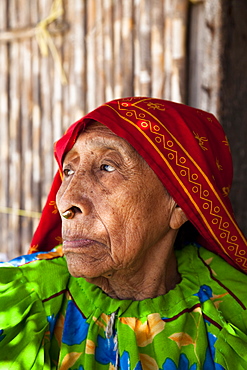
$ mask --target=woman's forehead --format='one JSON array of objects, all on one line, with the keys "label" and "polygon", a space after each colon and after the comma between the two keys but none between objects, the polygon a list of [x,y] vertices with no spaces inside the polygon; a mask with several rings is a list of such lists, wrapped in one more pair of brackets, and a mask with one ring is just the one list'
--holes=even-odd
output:
[{"label": "woman's forehead", "polygon": [[132,156],[134,155],[139,157],[139,155],[135,149],[124,139],[119,136],[113,132],[106,126],[98,122],[94,121],[89,123],[84,130],[80,132],[74,145],[68,153],[66,154],[64,159],[68,158],[70,155],[85,147],[95,149],[101,150],[106,149],[112,149]]}]

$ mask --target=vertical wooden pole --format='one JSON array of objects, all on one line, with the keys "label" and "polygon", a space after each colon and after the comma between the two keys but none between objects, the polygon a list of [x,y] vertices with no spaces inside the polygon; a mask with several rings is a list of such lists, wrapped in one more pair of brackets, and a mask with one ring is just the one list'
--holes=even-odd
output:
[{"label": "vertical wooden pole", "polygon": [[[21,194],[21,178],[20,174],[21,168],[21,157],[20,153],[21,147],[21,131],[20,108],[21,87],[20,74],[20,43],[17,41],[13,41],[10,46],[10,65],[9,69],[10,75],[9,98],[9,124],[10,142],[9,140],[10,148],[10,164],[9,191],[9,204],[14,210],[19,209]],[[15,214],[11,214],[9,220],[9,243],[8,252],[12,257],[16,251],[20,253],[20,245],[19,228],[20,218]],[[9,28],[16,28],[19,26],[17,1],[13,0],[9,0]]]},{"label": "vertical wooden pole", "polygon": [[119,61],[121,66],[121,73],[122,97],[132,96],[133,94],[134,71],[133,70],[134,63],[133,59],[134,55],[133,51],[134,37],[133,11],[132,0],[125,0],[122,4],[122,16],[121,23],[122,21],[121,32],[121,47],[119,51],[119,55],[120,57]]},{"label": "vertical wooden pole", "polygon": [[[54,71],[54,62],[49,52],[48,56],[42,56],[40,53],[40,62],[41,94],[41,125],[42,129],[41,140],[41,151],[42,165],[41,170],[42,184],[41,195],[42,205],[44,205],[51,185],[51,180],[53,176],[53,159],[51,155],[51,149],[53,145],[53,138],[52,115],[52,98],[54,91],[53,81]],[[52,2],[51,0],[39,0],[39,15],[41,19],[46,18],[49,14]],[[50,165],[43,165],[47,163]]]},{"label": "vertical wooden pole", "polygon": [[96,14],[96,8],[99,0],[92,0],[89,2],[87,2],[87,13],[86,17],[87,21],[86,47],[87,63],[87,93],[86,110],[89,111],[96,107],[96,101],[97,87],[96,83],[97,79],[96,74],[96,63],[97,53],[95,45],[95,40],[96,26],[95,22]]},{"label": "vertical wooden pole", "polygon": [[222,78],[221,68],[220,53],[221,23],[221,13],[222,15],[221,1],[205,0],[201,0],[199,1],[194,1],[190,7],[190,20],[189,41],[190,39],[188,58],[189,63],[188,78],[189,83],[188,90],[188,98],[187,102],[191,105],[211,112],[218,116],[220,103],[219,98],[220,82]]},{"label": "vertical wooden pole", "polygon": [[104,35],[104,62],[105,84],[105,100],[108,101],[112,100],[114,96],[114,52],[113,48],[114,42],[114,38],[113,29],[114,25],[113,14],[113,0],[103,0],[103,23],[104,27],[103,31]]},{"label": "vertical wooden pole", "polygon": [[87,62],[87,56],[85,48],[86,46],[86,8],[87,0],[74,0],[73,4],[67,0],[64,4],[64,18],[70,29],[63,35],[63,63],[66,74],[67,74],[68,84],[63,87],[63,132],[68,128],[70,124],[77,120],[86,113],[87,78],[86,68]]},{"label": "vertical wooden pole", "polygon": [[179,102],[185,102],[186,90],[186,83],[185,85],[186,78],[185,74],[186,70],[185,68],[186,64],[186,40],[187,20],[189,0],[165,0],[164,4],[165,26],[165,99],[170,99]]},{"label": "vertical wooden pole", "polygon": [[[9,68],[8,47],[6,43],[0,43],[0,87],[1,85],[0,94],[1,120],[0,129],[0,136],[1,140],[0,151],[0,171],[2,175],[0,178],[0,204],[5,207],[9,206],[8,200],[9,198],[9,149],[8,144],[9,140],[8,119],[8,78]],[[1,250],[0,260],[4,260],[8,258],[8,227],[9,215],[2,213],[0,215],[0,226],[1,224],[0,241]],[[7,0],[2,0],[0,3],[0,32],[7,29],[8,16],[7,11]]]},{"label": "vertical wooden pole", "polygon": [[122,2],[118,1],[114,3],[114,28],[113,32],[114,32],[113,38],[114,42],[114,97],[121,97],[122,95],[122,83],[121,72],[122,74],[121,67],[121,58],[122,40],[121,36],[122,22]]},{"label": "vertical wooden pole", "polygon": [[135,58],[136,62],[135,67],[135,89],[138,95],[149,96],[151,95],[151,23],[150,19],[151,9],[152,5],[150,1],[146,0],[140,0],[135,7],[135,21],[136,27],[135,50]]},{"label": "vertical wooden pole", "polygon": [[95,108],[105,102],[105,82],[104,59],[104,35],[103,20],[104,16],[103,7],[103,0],[96,0],[96,7],[94,25],[95,23],[95,59],[96,65],[95,82],[97,85],[97,93],[95,99]]},{"label": "vertical wooden pole", "polygon": [[[42,162],[41,147],[41,78],[40,74],[41,62],[40,53],[36,38],[34,36],[31,40],[32,64],[32,69],[31,82],[32,86],[31,95],[32,108],[31,111],[32,133],[31,142],[32,140],[32,210],[37,211],[41,211],[41,186],[42,188],[41,166],[46,164]],[[30,24],[36,24],[40,21],[39,10],[39,0],[32,0],[30,4]],[[28,237],[30,238],[29,243],[31,240],[31,236],[37,226],[38,220],[33,218],[32,234]]]},{"label": "vertical wooden pole", "polygon": [[152,97],[162,98],[164,94],[163,92],[164,90],[165,79],[164,72],[164,56],[166,51],[164,48],[164,10],[163,1],[157,0],[152,2],[151,17],[152,24],[151,27],[151,51],[150,55],[151,61],[151,93]]},{"label": "vertical wooden pole", "polygon": [[[33,171],[32,162],[32,137],[31,114],[32,107],[31,94],[31,83],[32,79],[31,74],[31,41],[28,37],[27,39],[20,40],[20,57],[19,61],[20,71],[20,119],[19,124],[21,124],[19,141],[21,142],[20,149],[21,162],[20,175],[20,202],[18,206],[19,208],[27,210],[32,210],[32,169]],[[30,235],[32,228],[32,220],[28,217],[20,217],[19,235],[20,239],[20,246],[21,248],[20,253],[25,253],[28,249],[30,241]],[[30,8],[27,0],[20,0],[18,6],[19,26],[23,28],[28,24],[30,24]]]}]

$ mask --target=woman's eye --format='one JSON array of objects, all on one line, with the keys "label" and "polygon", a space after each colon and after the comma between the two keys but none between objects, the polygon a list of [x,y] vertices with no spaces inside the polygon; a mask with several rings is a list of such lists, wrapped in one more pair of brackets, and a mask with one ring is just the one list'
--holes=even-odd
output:
[{"label": "woman's eye", "polygon": [[115,171],[115,168],[113,166],[106,164],[102,164],[100,167],[100,168],[102,171],[111,172]]},{"label": "woman's eye", "polygon": [[68,177],[74,174],[74,171],[70,169],[66,169],[66,168],[63,170],[65,177]]}]

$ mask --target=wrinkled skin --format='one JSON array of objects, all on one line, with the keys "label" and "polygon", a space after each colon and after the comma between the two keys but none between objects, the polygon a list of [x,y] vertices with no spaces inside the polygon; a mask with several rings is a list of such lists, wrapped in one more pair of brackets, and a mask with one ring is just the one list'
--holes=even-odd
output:
[{"label": "wrinkled skin", "polygon": [[173,250],[173,245],[178,229],[186,219],[184,213],[166,191],[164,187],[156,175],[143,159],[126,141],[113,133],[106,127],[99,123],[93,122],[78,138],[73,148],[66,154],[63,165],[64,179],[57,195],[57,203],[60,214],[71,208],[75,213],[72,219],[62,218],[63,249],[66,257],[70,273],[76,277],[83,277],[87,280],[99,286],[109,295],[117,298],[139,300],[164,294],[175,286],[180,280],[176,265],[176,260]]}]

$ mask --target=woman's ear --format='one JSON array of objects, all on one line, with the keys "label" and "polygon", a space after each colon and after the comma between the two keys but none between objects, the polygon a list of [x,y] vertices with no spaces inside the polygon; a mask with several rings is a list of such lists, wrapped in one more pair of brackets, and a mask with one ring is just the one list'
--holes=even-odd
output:
[{"label": "woman's ear", "polygon": [[178,229],[187,221],[188,221],[188,219],[183,210],[177,205],[176,205],[172,212],[170,220],[170,225],[171,229],[177,230]]}]

